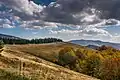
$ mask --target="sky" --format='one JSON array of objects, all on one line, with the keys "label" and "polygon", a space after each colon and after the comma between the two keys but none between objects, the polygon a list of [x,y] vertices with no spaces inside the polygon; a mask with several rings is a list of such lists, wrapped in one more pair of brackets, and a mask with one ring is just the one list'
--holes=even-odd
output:
[{"label": "sky", "polygon": [[[0,0],[0,33],[5,34],[16,36],[28,39],[37,38],[54,37],[62,39],[66,41],[73,40],[85,39],[90,40],[99,40],[103,41],[119,43],[120,39],[120,23],[119,14],[117,18],[116,16],[120,11],[120,6],[114,7],[119,3],[114,1],[113,2],[108,0],[109,1],[103,4],[108,6],[107,8],[102,6],[101,7],[102,2],[99,2],[99,5],[98,2],[100,0],[93,0],[97,2],[94,2],[95,5],[94,6],[92,2],[86,2],[82,0],[35,0]],[[112,13],[114,12],[110,10],[114,8],[116,8],[113,10],[116,10],[116,13]],[[120,0],[115,0],[118,1]]]}]

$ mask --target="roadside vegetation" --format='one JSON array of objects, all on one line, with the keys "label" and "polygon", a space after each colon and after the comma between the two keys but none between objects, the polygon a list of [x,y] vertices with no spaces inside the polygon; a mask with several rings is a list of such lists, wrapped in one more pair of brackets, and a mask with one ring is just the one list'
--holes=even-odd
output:
[{"label": "roadside vegetation", "polygon": [[119,80],[120,78],[120,51],[115,49],[111,47],[103,46],[100,47],[96,50],[86,49],[82,49],[82,48],[75,50],[71,47],[67,47],[60,50],[59,54],[58,63],[59,64],[65,67],[78,72],[82,73],[98,78],[102,80]]}]

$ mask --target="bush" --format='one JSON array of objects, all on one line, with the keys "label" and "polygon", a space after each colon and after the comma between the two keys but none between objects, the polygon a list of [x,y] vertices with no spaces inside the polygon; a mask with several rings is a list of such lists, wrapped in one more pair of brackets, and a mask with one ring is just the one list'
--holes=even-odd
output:
[{"label": "bush", "polygon": [[59,64],[64,65],[62,66],[67,66],[68,64],[71,68],[73,64],[74,65],[75,62],[76,64],[77,56],[76,57],[75,53],[74,49],[70,47],[67,47],[65,48],[61,50],[60,49],[59,56],[59,61],[58,59]]},{"label": "bush", "polygon": [[0,49],[3,48],[4,44],[4,43],[1,39],[0,41]]}]

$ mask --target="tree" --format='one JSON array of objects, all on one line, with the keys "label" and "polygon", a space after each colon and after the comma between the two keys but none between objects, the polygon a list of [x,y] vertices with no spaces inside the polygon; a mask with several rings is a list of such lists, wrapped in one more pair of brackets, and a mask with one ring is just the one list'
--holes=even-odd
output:
[{"label": "tree", "polygon": [[110,59],[106,59],[102,64],[100,67],[99,74],[101,75],[99,75],[101,80],[120,80],[120,58],[114,58]]},{"label": "tree", "polygon": [[86,64],[84,69],[84,73],[91,76],[98,77],[98,74],[99,68],[101,64],[101,60],[99,56],[100,55],[95,54],[91,56],[86,59]]},{"label": "tree", "polygon": [[33,39],[29,40],[25,39],[21,39],[9,38],[0,38],[1,41],[2,39],[5,44],[37,44],[46,43],[59,42],[64,42],[60,39],[55,38],[51,38],[37,39]]},{"label": "tree", "polygon": [[75,53],[78,58],[82,60],[84,60],[86,58],[86,54],[81,51],[81,49],[77,49],[77,51]]},{"label": "tree", "polygon": [[96,50],[100,51],[107,50],[109,48],[107,46],[103,45]]},{"label": "tree", "polygon": [[65,48],[61,50],[60,50],[59,54],[59,58],[58,63],[61,65],[66,66],[66,65],[70,67],[71,69],[73,67],[76,62],[77,58],[77,55],[76,57],[74,49],[70,47],[67,47]]}]

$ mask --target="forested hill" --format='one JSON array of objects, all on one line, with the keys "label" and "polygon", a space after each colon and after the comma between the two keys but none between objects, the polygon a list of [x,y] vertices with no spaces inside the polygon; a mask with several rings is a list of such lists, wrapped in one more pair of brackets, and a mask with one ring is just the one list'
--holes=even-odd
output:
[{"label": "forested hill", "polygon": [[9,35],[4,34],[0,34],[0,38],[11,39],[21,39],[21,38]]},{"label": "forested hill", "polygon": [[0,34],[0,40],[1,40],[6,44],[39,44],[46,43],[59,42],[64,42],[60,39],[54,38],[47,38],[41,39],[43,38],[36,39],[32,39],[30,40],[17,37],[9,35]]}]

